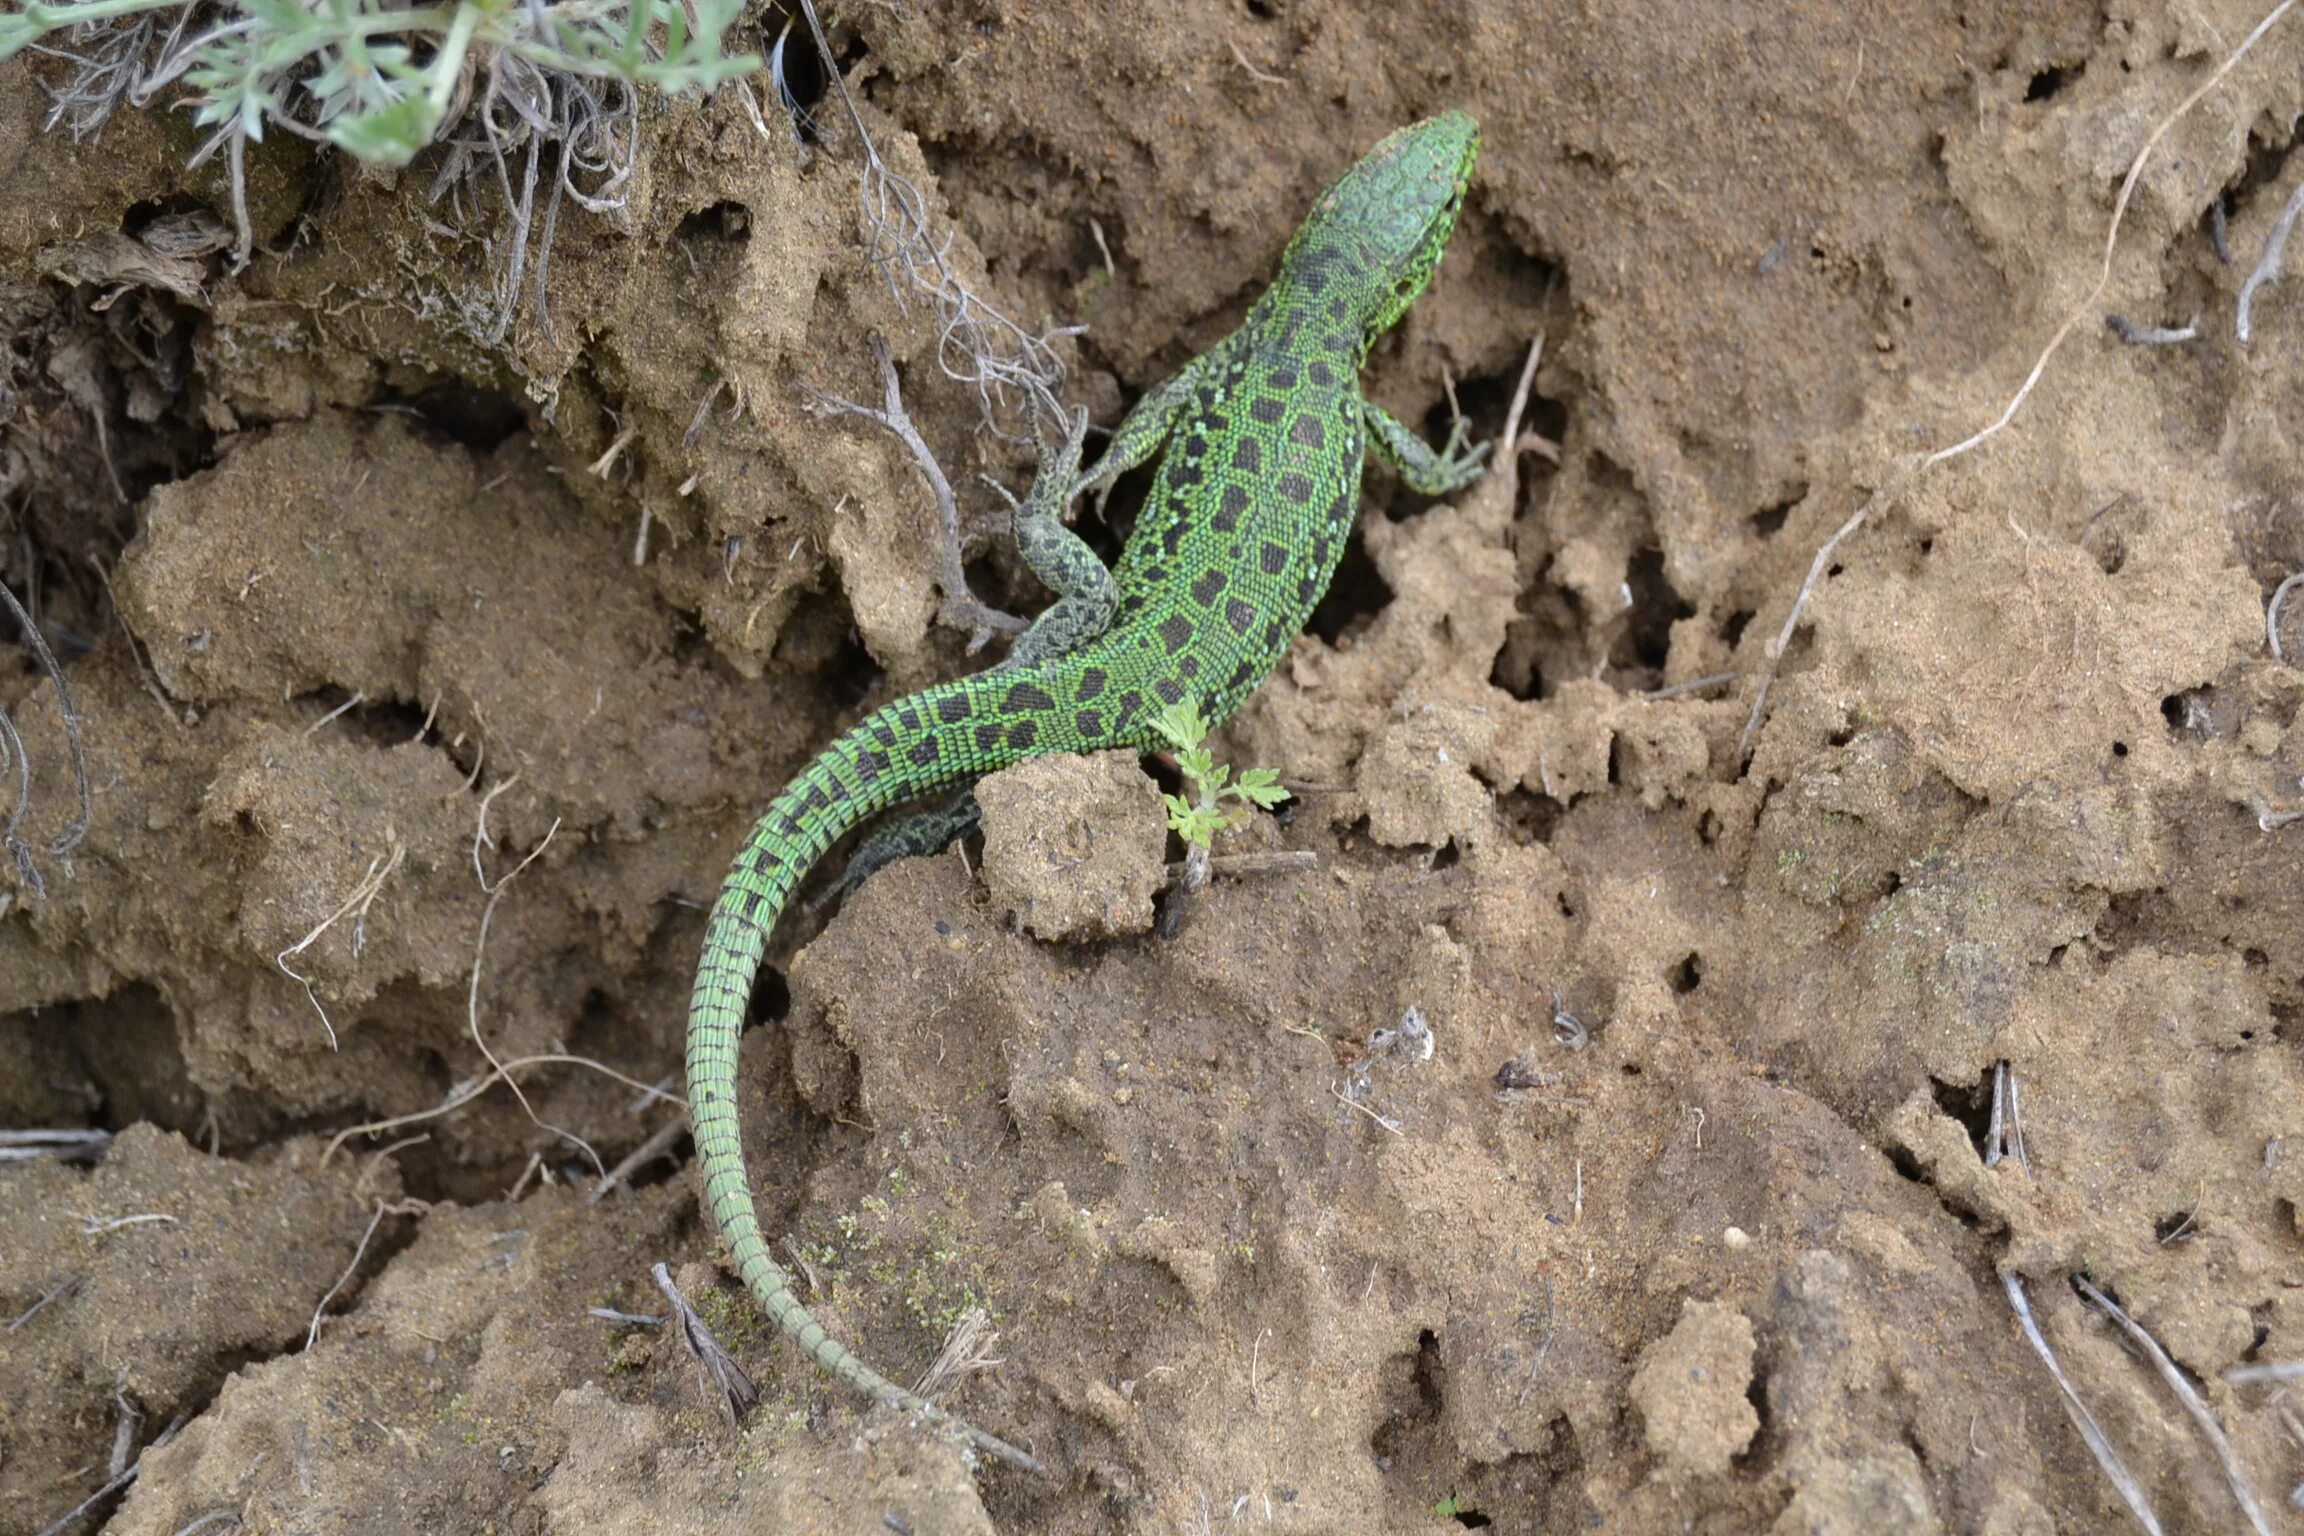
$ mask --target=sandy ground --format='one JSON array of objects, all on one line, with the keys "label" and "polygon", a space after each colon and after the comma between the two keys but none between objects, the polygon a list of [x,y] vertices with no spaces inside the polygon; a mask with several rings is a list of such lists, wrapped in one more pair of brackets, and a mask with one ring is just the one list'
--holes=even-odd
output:
[{"label": "sandy ground", "polygon": [[[882,871],[834,917],[789,923],[744,1046],[744,1112],[765,1220],[835,1331],[908,1380],[973,1305],[1001,1335],[948,1399],[1052,1470],[971,1469],[936,1433],[863,1409],[780,1342],[715,1262],[672,1092],[703,901],[774,787],[861,708],[982,661],[937,622],[932,508],[902,451],[809,393],[872,398],[875,332],[959,490],[975,580],[996,601],[1036,603],[978,474],[1023,474],[865,256],[847,128],[804,150],[725,99],[650,116],[627,210],[562,218],[541,294],[502,304],[499,210],[269,142],[251,165],[252,264],[151,238],[229,211],[182,115],[123,114],[90,143],[38,132],[52,60],[0,68],[0,572],[34,603],[82,718],[94,821],[62,859],[73,785],[57,693],[27,660],[0,673],[28,757],[38,874],[0,873],[0,1125],[116,1130],[103,1159],[0,1176],[0,1533],[39,1532],[140,1455],[135,1485],[74,1529],[305,1532],[2101,1532],[2130,1527],[2009,1304],[2013,1276],[2069,1377],[2171,1532],[2248,1530],[2212,1452],[2162,1376],[2074,1282],[2115,1297],[2219,1418],[2274,1530],[2303,1529],[2304,1419],[2234,1368],[2304,1357],[2303,676],[2266,645],[2265,600],[2304,560],[2304,287],[2271,282],[2238,344],[2237,294],[2298,181],[2304,18],[2289,17],[2158,143],[2093,302],[2114,196],[2144,138],[2255,24],[2251,5],[1543,7],[1189,0],[1169,7],[861,6],[839,34],[873,135],[954,233],[954,266],[1020,317],[1082,324],[1074,386],[1103,422],[1238,319],[1317,186],[1393,125],[1461,106],[1487,135],[1471,203],[1435,287],[1370,362],[1369,393],[1411,422],[1498,429],[1528,344],[1546,339],[1528,423],[1558,446],[1431,508],[1378,472],[1337,589],[1220,746],[1303,788],[1234,847],[1315,853],[1312,869],[1216,881],[1171,938],[1147,931],[1149,788],[1131,761],[1044,765],[1007,792],[983,846]],[[661,1261],[762,1387],[737,1429],[661,1325]],[[1867,523],[1831,553],[1751,730],[1771,650],[1819,547],[1877,492]],[[1970,454],[1913,468],[1996,418],[2075,306],[2081,318],[2009,428]],[[2000,1077],[2018,1089],[2023,1157],[1991,1156]],[[2103,317],[2199,334],[2127,346]],[[1384,1044],[1413,1008],[1433,1050]],[[598,1174],[665,1133],[604,1199]]]}]

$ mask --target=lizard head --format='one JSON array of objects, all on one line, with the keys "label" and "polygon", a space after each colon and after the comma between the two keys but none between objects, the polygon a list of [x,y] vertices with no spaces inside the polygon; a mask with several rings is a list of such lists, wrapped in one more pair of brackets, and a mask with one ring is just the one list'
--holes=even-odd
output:
[{"label": "lizard head", "polygon": [[1454,228],[1480,142],[1477,123],[1465,113],[1450,111],[1397,130],[1387,136],[1322,194],[1283,257],[1281,273],[1301,290],[1316,290],[1322,302],[1345,297],[1365,346],[1393,324],[1424,289]]}]

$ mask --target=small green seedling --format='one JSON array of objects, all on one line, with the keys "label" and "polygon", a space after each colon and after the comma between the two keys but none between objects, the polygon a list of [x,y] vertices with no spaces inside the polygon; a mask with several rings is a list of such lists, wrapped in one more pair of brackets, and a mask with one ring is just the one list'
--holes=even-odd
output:
[{"label": "small green seedling", "polygon": [[1289,797],[1272,769],[1248,769],[1233,778],[1230,766],[1217,763],[1203,743],[1211,726],[1201,715],[1198,700],[1188,696],[1162,712],[1154,721],[1155,729],[1176,748],[1177,765],[1185,781],[1186,795],[1163,794],[1170,828],[1190,847],[1207,850],[1218,832],[1245,823],[1253,808],[1272,809]]}]

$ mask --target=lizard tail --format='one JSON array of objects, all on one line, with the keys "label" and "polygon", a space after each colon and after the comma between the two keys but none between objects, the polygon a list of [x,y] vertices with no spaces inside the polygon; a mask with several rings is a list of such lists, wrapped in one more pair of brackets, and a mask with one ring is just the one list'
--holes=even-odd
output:
[{"label": "lizard tail", "polygon": [[742,1151],[736,1100],[738,1041],[747,1004],[770,933],[795,887],[829,847],[860,822],[890,805],[943,786],[895,774],[881,745],[892,725],[892,705],[845,734],[787,786],[756,825],[726,878],[709,918],[688,1019],[687,1072],[691,1122],[704,1180],[705,1200],[743,1282],[780,1329],[819,1365],[863,1394],[904,1411],[955,1424],[980,1449],[1033,1472],[1044,1470],[1035,1458],[998,1438],[960,1422],[918,1395],[880,1375],[827,1333],[794,1294],[788,1273],[771,1259],[757,1216]]}]

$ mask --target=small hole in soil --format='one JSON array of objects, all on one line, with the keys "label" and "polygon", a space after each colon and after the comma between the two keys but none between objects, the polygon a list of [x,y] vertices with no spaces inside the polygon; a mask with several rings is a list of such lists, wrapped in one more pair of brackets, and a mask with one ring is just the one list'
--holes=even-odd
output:
[{"label": "small hole in soil", "polygon": [[1741,1470],[1749,1471],[1756,1467],[1769,1441],[1772,1422],[1767,1397],[1767,1378],[1764,1373],[1754,1372],[1746,1387],[1745,1399],[1755,1411],[1758,1429],[1744,1450],[1732,1458],[1733,1464]]},{"label": "small hole in soil", "polygon": [[1461,861],[1461,851],[1455,838],[1451,838],[1433,853],[1428,869],[1433,872],[1444,871],[1455,867]]},{"label": "small hole in soil", "polygon": [[329,687],[299,697],[295,703],[312,708],[312,724],[327,719],[329,728],[379,747],[395,747],[420,739],[437,739],[437,731],[427,731],[428,712],[397,700],[364,701],[352,705],[352,694],[339,687]]},{"label": "small hole in soil", "polygon": [[1622,766],[1622,737],[1611,737],[1608,762],[1607,783],[1614,788],[1622,784],[1621,770]]},{"label": "small hole in soil", "polygon": [[739,245],[748,243],[752,230],[752,219],[749,208],[738,201],[722,200],[686,214],[677,225],[676,238],[693,241],[713,240]]},{"label": "small hole in soil", "polygon": [[2154,1231],[2156,1243],[2163,1245],[2188,1241],[2200,1232],[2194,1220],[2194,1213],[2190,1211],[2181,1211],[2164,1216],[2155,1223]]},{"label": "small hole in soil", "polygon": [[1826,570],[1826,578],[1835,578],[1843,572],[1844,567],[1838,563],[1834,563]]},{"label": "small hole in soil", "polygon": [[2129,748],[2125,742],[2115,741],[2112,745],[2112,755],[2117,758],[2124,758],[2129,755]]},{"label": "small hole in soil", "polygon": [[763,966],[756,978],[745,1016],[744,1027],[748,1029],[765,1024],[783,1022],[788,1015],[790,1006],[790,990],[785,976],[779,969]]},{"label": "small hole in soil", "polygon": [[2186,734],[2202,739],[2212,738],[2217,732],[2213,703],[2214,692],[2213,688],[2204,687],[2172,694],[2162,698],[2161,713],[2171,733]]},{"label": "small hole in soil", "polygon": [[2028,83],[2024,99],[2034,103],[2047,101],[2067,87],[2076,76],[2076,72],[2060,66],[2052,66],[2033,73]]},{"label": "small hole in soil", "polygon": [[1740,609],[1731,613],[1723,623],[1720,632],[1724,643],[1731,648],[1737,645],[1755,615],[1752,610]]},{"label": "small hole in soil", "polygon": [[1577,912],[1566,893],[1556,893],[1556,904],[1563,917],[1572,920],[1577,916]]},{"label": "small hole in soil", "polygon": [[1988,1072],[1977,1084],[1963,1087],[1934,1079],[1930,1080],[1933,1097],[1939,1110],[1962,1125],[1980,1154],[1986,1150],[1985,1142],[1990,1122],[1991,1076]]},{"label": "small hole in soil", "polygon": [[1271,0],[1246,0],[1246,8],[1250,14],[1261,20],[1271,20],[1276,18],[1279,13],[1279,7]]},{"label": "small hole in soil", "polygon": [[1669,984],[1675,993],[1685,995],[1696,990],[1701,982],[1702,977],[1699,954],[1691,952],[1673,967],[1669,974]]},{"label": "small hole in soil", "polygon": [[2244,965],[2251,969],[2262,969],[2268,965],[2268,954],[2262,949],[2251,946],[2243,950]]},{"label": "small hole in soil", "polygon": [[1486,1515],[1474,1509],[1452,1504],[1451,1511],[1456,1524],[1464,1528],[1490,1528],[1493,1523]]},{"label": "small hole in soil", "polygon": [[1804,483],[1797,483],[1783,500],[1761,509],[1750,516],[1748,523],[1757,537],[1764,539],[1773,536],[1784,527],[1793,508],[1808,495],[1808,486]]},{"label": "small hole in soil", "polygon": [[1391,601],[1394,594],[1382,578],[1357,535],[1350,540],[1328,590],[1315,607],[1306,630],[1332,645],[1361,621],[1371,619]]},{"label": "small hole in soil", "polygon": [[1506,824],[1520,845],[1549,842],[1565,813],[1565,808],[1556,799],[1515,786],[1499,796],[1497,802]]},{"label": "small hole in soil", "polygon": [[1700,843],[1708,847],[1716,845],[1722,828],[1717,812],[1707,808],[1700,816],[1697,831]]},{"label": "small hole in soil", "polygon": [[1636,1063],[1626,1062],[1621,1065],[1621,1074],[1626,1077],[1638,1077],[1642,1075],[1642,1068]]},{"label": "small hole in soil", "polygon": [[1919,553],[1924,557],[1932,553],[1934,541],[1932,537],[1927,537],[1920,540],[1918,546]]},{"label": "small hole in soil", "polygon": [[1634,660],[1639,666],[1661,670],[1668,659],[1671,627],[1675,622],[1692,616],[1697,610],[1674,590],[1666,579],[1662,551],[1654,548],[1639,550],[1631,559],[1627,574],[1627,584],[1632,601],[1632,610],[1626,634]]},{"label": "small hole in soil", "polygon": [[[797,108],[800,114],[810,114],[824,98],[828,84],[821,57],[806,26],[794,26],[784,33],[780,58],[782,81],[787,109]],[[817,142],[817,135],[812,125],[802,121],[799,132],[807,142]],[[861,44],[854,50],[861,56]]]},{"label": "small hole in soil", "polygon": [[414,393],[384,391],[371,403],[374,408],[410,412],[425,424],[475,452],[490,452],[527,426],[527,418],[516,398],[505,392],[482,388],[460,378],[441,379]]},{"label": "small hole in soil", "polygon": [[188,194],[177,193],[161,198],[142,200],[132,204],[123,215],[120,228],[123,234],[140,239],[161,219],[171,216],[199,213],[216,219],[216,211],[202,199]]}]

